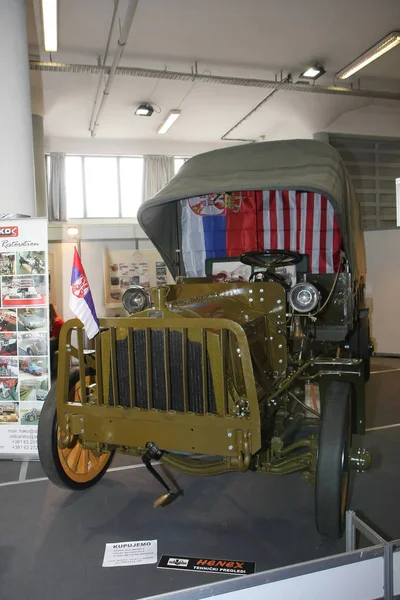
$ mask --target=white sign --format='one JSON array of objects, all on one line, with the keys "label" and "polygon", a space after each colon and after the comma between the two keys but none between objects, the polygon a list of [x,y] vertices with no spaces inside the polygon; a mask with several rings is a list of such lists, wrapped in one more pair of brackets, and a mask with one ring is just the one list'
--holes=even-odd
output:
[{"label": "white sign", "polygon": [[48,225],[46,219],[25,218],[16,220],[12,219],[0,220],[0,457],[37,455],[37,427],[44,400],[50,387],[49,350],[48,234]]},{"label": "white sign", "polygon": [[105,552],[102,566],[107,567],[128,566],[146,564],[153,564],[157,562],[157,540],[151,540],[147,541],[137,541],[110,543],[106,544]]}]

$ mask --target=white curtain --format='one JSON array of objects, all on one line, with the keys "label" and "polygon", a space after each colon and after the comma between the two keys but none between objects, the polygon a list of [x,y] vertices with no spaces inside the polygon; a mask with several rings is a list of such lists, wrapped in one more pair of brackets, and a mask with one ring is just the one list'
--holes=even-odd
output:
[{"label": "white curtain", "polygon": [[166,184],[174,175],[174,158],[169,156],[145,155],[144,158],[144,188],[143,199],[147,200],[151,198],[166,185]]},{"label": "white curtain", "polygon": [[67,221],[67,215],[66,191],[65,176],[65,153],[50,153],[50,173],[48,193],[48,199],[49,221]]}]

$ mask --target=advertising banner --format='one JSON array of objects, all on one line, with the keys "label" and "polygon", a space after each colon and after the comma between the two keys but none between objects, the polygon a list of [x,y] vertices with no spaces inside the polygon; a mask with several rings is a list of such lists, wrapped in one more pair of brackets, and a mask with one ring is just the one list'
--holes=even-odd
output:
[{"label": "advertising banner", "polygon": [[43,403],[50,386],[49,351],[48,245],[48,231],[47,220],[26,218],[17,220],[0,220],[0,458],[32,456],[37,454],[37,428]]}]

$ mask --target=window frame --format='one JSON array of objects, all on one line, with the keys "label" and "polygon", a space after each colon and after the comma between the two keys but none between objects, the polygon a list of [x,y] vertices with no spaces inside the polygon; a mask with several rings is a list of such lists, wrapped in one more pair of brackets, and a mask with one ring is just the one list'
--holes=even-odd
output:
[{"label": "window frame", "polygon": [[[81,164],[83,213],[83,217],[69,217],[67,213],[67,221],[73,221],[77,223],[100,223],[109,222],[118,223],[122,222],[129,223],[137,223],[137,216],[127,217],[122,216],[122,201],[120,159],[127,158],[143,160],[142,179],[142,190],[140,202],[142,204],[144,197],[144,161],[145,155],[133,154],[93,154],[65,153],[66,158],[72,157],[76,158],[80,158]],[[87,199],[85,175],[85,158],[112,158],[117,160],[117,179],[118,201],[118,217],[87,217]],[[47,152],[45,156],[47,187],[50,180],[51,162],[51,153]],[[176,167],[176,160],[182,160],[185,162],[191,157],[187,155],[172,155],[174,162],[174,167]],[[174,176],[180,170],[175,170]]]},{"label": "window frame", "polygon": [[[122,214],[121,178],[120,161],[121,158],[141,159],[144,167],[144,156],[142,155],[123,155],[101,154],[83,154],[67,153],[66,158],[70,157],[81,158],[82,187],[83,209],[83,217],[71,217],[75,222],[77,219],[84,220],[98,219],[102,221],[113,219],[124,220],[129,219],[133,219],[137,220],[137,216],[125,217]],[[87,217],[87,196],[86,183],[85,160],[87,158],[107,158],[116,159],[117,165],[117,182],[118,204],[118,216],[100,217]],[[141,203],[143,200],[143,180],[142,183]],[[142,180],[144,175],[144,168],[142,170]],[[67,217],[69,221],[70,217]]]}]

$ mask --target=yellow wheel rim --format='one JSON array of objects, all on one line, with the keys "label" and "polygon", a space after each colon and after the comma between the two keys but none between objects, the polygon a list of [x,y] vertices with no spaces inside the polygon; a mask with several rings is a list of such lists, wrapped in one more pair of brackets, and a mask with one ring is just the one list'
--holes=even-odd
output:
[{"label": "yellow wheel rim", "polygon": [[[83,448],[78,436],[72,436],[71,441],[67,448],[60,448],[58,445],[58,455],[62,469],[71,480],[80,483],[87,483],[94,479],[99,475],[106,465],[111,455],[111,451],[97,456],[91,450]],[[80,380],[76,384],[70,388],[70,394],[69,401],[81,402],[81,395]],[[57,440],[65,438],[65,434],[57,425]],[[86,376],[85,381],[86,385],[90,384],[95,382],[95,376]]]}]

